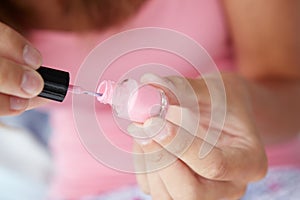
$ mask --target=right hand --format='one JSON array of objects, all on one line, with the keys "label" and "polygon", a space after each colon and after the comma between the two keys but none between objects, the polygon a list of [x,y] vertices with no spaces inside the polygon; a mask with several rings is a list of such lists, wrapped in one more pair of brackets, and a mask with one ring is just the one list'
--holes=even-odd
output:
[{"label": "right hand", "polygon": [[253,116],[251,96],[249,89],[249,81],[234,73],[211,73],[195,79],[188,79],[181,77],[162,77],[151,74],[147,74],[140,79],[143,84],[150,84],[163,90],[168,98],[169,106],[164,119],[156,117],[149,119],[143,124],[132,123],[127,129],[131,136],[138,136],[144,140],[136,140],[134,147],[135,157],[135,166],[137,170],[137,181],[143,191],[151,195],[153,199],[193,200],[240,199],[244,194],[249,183],[263,178],[267,171],[267,160],[263,144]]},{"label": "right hand", "polygon": [[0,116],[7,115],[13,115],[21,113],[30,107],[34,107],[38,101],[36,97],[43,89],[43,79],[35,70],[39,68],[42,63],[42,59],[41,55],[25,38],[8,26],[0,22]]}]

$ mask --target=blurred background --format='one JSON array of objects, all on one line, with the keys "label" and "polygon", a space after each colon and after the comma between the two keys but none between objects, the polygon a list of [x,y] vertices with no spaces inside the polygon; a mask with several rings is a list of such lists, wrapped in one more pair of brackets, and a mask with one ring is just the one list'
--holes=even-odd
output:
[{"label": "blurred background", "polygon": [[28,111],[21,115],[13,117],[0,117],[0,196],[0,200],[40,200],[45,199],[51,179],[53,168],[51,157],[48,144],[51,131],[49,124],[49,117],[46,112],[33,110],[32,111]]}]

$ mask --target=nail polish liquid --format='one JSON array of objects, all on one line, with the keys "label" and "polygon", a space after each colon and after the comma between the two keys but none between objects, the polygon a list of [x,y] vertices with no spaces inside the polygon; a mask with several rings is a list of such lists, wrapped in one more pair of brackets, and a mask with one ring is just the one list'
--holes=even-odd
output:
[{"label": "nail polish liquid", "polygon": [[168,106],[168,102],[165,93],[161,90],[150,85],[143,85],[139,84],[136,80],[131,79],[127,79],[119,83],[116,83],[110,80],[106,80],[100,83],[97,90],[97,94],[102,94],[97,96],[97,100],[102,103],[111,105],[115,115],[121,118],[130,120],[135,122],[142,123],[151,117],[164,117]]}]

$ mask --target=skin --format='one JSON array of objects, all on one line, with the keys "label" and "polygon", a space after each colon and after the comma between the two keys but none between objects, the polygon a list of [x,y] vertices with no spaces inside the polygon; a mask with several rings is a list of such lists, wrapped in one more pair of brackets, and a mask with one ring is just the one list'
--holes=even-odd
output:
[{"label": "skin", "polygon": [[[218,143],[206,157],[202,158],[197,157],[200,145],[207,143],[203,136],[207,126],[206,120],[201,121],[200,128],[197,132],[196,139],[184,154],[180,155],[168,147],[168,145],[184,124],[178,123],[176,111],[181,108],[172,94],[165,86],[171,84],[175,91],[180,94],[191,95],[183,87],[182,83],[191,85],[198,98],[198,103],[200,107],[208,108],[210,104],[207,89],[202,79],[186,80],[176,77],[160,78],[145,78],[145,82],[165,90],[173,107],[168,112],[166,122],[168,127],[165,138],[155,138],[145,143],[137,140],[134,151],[145,155],[143,159],[136,160],[136,166],[145,166],[159,164],[160,158],[148,158],[147,154],[159,149],[164,149],[162,157],[175,158],[174,163],[160,170],[149,173],[139,174],[137,180],[143,191],[152,195],[153,199],[208,199],[237,199],[243,195],[247,184],[264,176],[267,169],[267,162],[264,150],[264,144],[276,143],[294,137],[299,129],[299,124],[297,120],[300,116],[300,89],[300,68],[300,25],[300,0],[274,0],[270,1],[236,0],[227,0],[223,3],[238,61],[238,71],[234,73],[222,73],[226,91],[228,112],[225,125]],[[22,36],[4,24],[0,24],[0,54],[0,115],[9,115],[18,114],[34,106],[38,106],[36,95],[41,91],[43,83],[40,76],[35,72],[42,62],[41,54]],[[35,4],[41,6],[36,10],[44,10],[40,14],[49,28],[58,28],[62,26],[53,27],[51,13],[61,13],[54,0],[46,0],[47,4]],[[22,86],[22,76],[25,72],[29,72],[37,78],[30,84],[35,86],[29,94]],[[149,132],[147,126],[133,124],[129,126],[128,132]],[[188,137],[188,132],[180,131],[183,138]],[[202,114],[209,120],[209,109],[207,113]],[[150,122],[144,123],[150,126],[154,125]],[[75,26],[71,21],[69,26]],[[193,110],[187,106],[186,110]],[[151,119],[156,122],[160,119]],[[47,5],[47,10],[42,6]],[[213,74],[210,79],[214,79]]]},{"label": "skin", "polygon": [[[173,157],[177,158],[174,163],[160,170],[149,173],[139,174],[137,179],[143,191],[149,194],[155,199],[192,199],[238,199],[244,195],[246,185],[250,182],[262,178],[266,172],[267,164],[262,141],[266,144],[275,144],[296,136],[300,128],[298,121],[300,113],[300,84],[300,40],[298,36],[300,32],[300,1],[293,0],[289,1],[281,0],[270,1],[232,0],[223,1],[238,61],[238,69],[237,73],[222,74],[227,96],[227,108],[231,111],[227,115],[227,121],[217,144],[209,155],[203,159],[195,158],[201,145],[206,141],[197,136],[195,141],[181,157],[167,147],[176,135],[183,134],[176,131],[181,128],[174,122],[177,116],[167,115],[166,119],[168,126],[167,136],[162,140],[156,137],[146,143],[138,140],[134,148],[135,152],[145,154],[144,160],[136,160],[136,166],[157,166],[166,157]],[[198,96],[200,111],[203,99],[210,97],[203,86],[203,80],[188,80]],[[164,90],[164,82],[171,82],[178,89],[182,88],[182,84],[176,84],[173,77],[149,79],[148,82]],[[129,132],[146,132],[147,127],[134,124],[129,127]],[[150,158],[145,155],[161,149],[167,150],[157,158]],[[199,128],[200,135],[205,132],[205,121]],[[174,102],[172,95],[168,98]],[[222,154],[214,153],[219,150]]]},{"label": "skin", "polygon": [[233,40],[238,61],[238,74],[244,78],[248,85],[258,128],[263,135],[265,143],[275,143],[294,136],[299,130],[299,123],[297,122],[299,118],[300,108],[299,104],[300,94],[299,86],[300,82],[300,40],[299,36],[300,32],[300,13],[298,12],[300,8],[300,1],[296,0],[284,1],[285,0],[265,1],[254,2],[250,0],[240,2],[237,0],[223,1],[228,18],[228,22],[230,26]]},{"label": "skin", "polygon": [[9,27],[2,23],[0,23],[0,44],[0,89],[0,115],[14,115],[22,112],[31,107],[30,102],[31,100],[33,106],[37,100],[36,96],[40,93],[43,87],[43,81],[40,75],[35,70],[42,64],[42,59],[40,54],[26,39]]},{"label": "skin", "polygon": [[[151,84],[164,90],[170,100],[171,104],[166,115],[166,121],[156,118],[148,119],[143,125],[137,124],[131,124],[128,129],[129,133],[136,135],[152,135],[155,130],[161,130],[153,139],[146,141],[137,140],[134,149],[136,153],[144,155],[142,159],[136,155],[135,165],[138,172],[152,171],[148,173],[141,173],[137,175],[138,182],[143,190],[155,199],[185,199],[189,200],[198,199],[238,199],[244,194],[247,183],[263,178],[267,170],[267,161],[260,136],[254,121],[254,116],[252,110],[252,105],[249,99],[250,94],[247,88],[247,84],[239,77],[230,73],[221,74],[225,85],[227,100],[227,112],[224,127],[217,124],[213,125],[213,130],[218,130],[222,133],[215,146],[209,150],[209,154],[202,156],[198,155],[202,145],[208,145],[213,146],[212,142],[205,139],[206,134],[214,134],[213,131],[207,133],[210,120],[211,106],[210,95],[205,83],[204,79],[185,79],[177,77],[171,77],[163,78],[153,75],[145,75],[142,79],[143,83]],[[188,90],[190,86],[195,92],[200,112],[200,119],[196,132],[190,131],[194,123],[189,123],[194,117],[182,122],[180,116],[192,116],[196,111],[192,100],[185,98],[186,102],[184,107],[176,103],[177,101],[175,97],[190,97],[194,95]],[[223,99],[215,96],[218,105],[223,105]],[[216,76],[212,75],[205,80],[208,81],[216,81]],[[218,90],[218,85],[212,85],[212,90]],[[194,139],[191,143],[186,143],[191,137]],[[216,112],[222,112],[222,109],[217,108]],[[163,150],[162,153],[156,154],[154,152]],[[167,160],[169,165],[162,165]]]}]

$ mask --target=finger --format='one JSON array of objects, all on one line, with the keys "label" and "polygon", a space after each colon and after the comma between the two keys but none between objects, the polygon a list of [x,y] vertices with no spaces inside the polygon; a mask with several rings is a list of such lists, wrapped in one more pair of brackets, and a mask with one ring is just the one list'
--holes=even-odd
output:
[{"label": "finger", "polygon": [[[167,200],[171,198],[166,189],[157,172],[152,172],[153,171],[153,165],[152,160],[151,158],[149,162],[146,162],[144,155],[143,157],[144,152],[142,148],[136,143],[134,145],[134,151],[135,155],[134,157],[135,167],[138,173],[137,172],[136,178],[137,176],[137,181],[139,185],[143,192],[147,193],[145,194],[150,194],[153,200],[158,200],[163,199]],[[139,153],[139,156],[137,156],[137,153]],[[140,173],[140,172],[144,172],[145,173]]]},{"label": "finger", "polygon": [[221,134],[223,129],[222,127],[218,128],[220,125],[214,126],[213,123],[210,123],[211,118],[201,115],[201,121],[200,118],[200,114],[191,109],[178,106],[174,105],[170,105],[165,116],[165,119],[175,125],[184,129],[193,136],[198,137],[203,140],[210,145],[209,146],[205,145],[203,147],[201,153],[204,157],[210,149],[210,148],[214,146],[219,146],[219,143],[223,144],[223,141],[229,141],[235,138],[233,135],[227,134]]},{"label": "finger", "polygon": [[24,98],[29,98],[33,97],[37,95],[42,91],[43,87],[43,80],[41,76],[34,70],[24,66],[20,66],[20,65],[10,61],[6,59],[0,59],[0,93],[9,94],[7,95],[12,95]]},{"label": "finger", "polygon": [[[144,153],[142,158],[137,155],[134,157],[136,161],[139,159],[139,163],[134,167],[136,167],[136,171],[145,173],[155,172],[160,169],[165,167],[176,160],[177,160],[177,157],[169,153],[166,149],[162,148],[158,150],[153,152],[148,150],[144,148],[151,147],[151,145],[147,145],[154,142],[152,139],[145,139],[149,136],[147,136],[144,128],[143,125],[133,123],[128,126],[127,130],[131,136],[133,136],[138,144],[143,147],[143,151],[144,149],[148,153]],[[147,160],[147,165],[142,162],[143,160]]]},{"label": "finger", "polygon": [[182,162],[182,161],[178,160],[168,167],[159,171],[159,174],[167,189],[174,200],[197,200],[199,199],[204,200],[227,199],[231,199],[235,200],[238,199],[244,195],[246,188],[245,184],[235,184],[231,182],[213,181],[205,179],[197,175],[192,171]]},{"label": "finger", "polygon": [[[259,140],[252,139],[250,143],[247,141],[250,139],[245,138],[242,134],[246,134],[243,132],[239,138],[234,135],[229,134],[224,132],[228,129],[212,125],[209,129],[201,124],[201,122],[198,126],[199,120],[198,116],[194,114],[193,110],[184,108],[177,106],[169,106],[167,113],[165,117],[170,122],[170,125],[174,125],[172,130],[172,126],[170,126],[170,131],[177,132],[179,125],[186,133],[182,141],[187,140],[189,134],[200,139],[203,141],[200,146],[198,152],[198,160],[204,157],[216,147],[223,150],[221,155],[226,159],[233,159],[228,161],[229,165],[233,167],[234,166],[247,169],[251,165],[251,170],[247,174],[250,179],[245,179],[248,180],[255,181],[260,179],[265,176],[267,169],[267,162],[266,155],[261,153],[265,151],[259,147],[263,146],[259,144]],[[203,121],[203,117],[201,117],[201,121]],[[239,176],[237,173],[236,175],[238,178]],[[189,139],[190,142],[193,139]]]},{"label": "finger", "polygon": [[50,100],[43,98],[39,97],[35,97],[30,99],[29,100],[29,104],[26,110],[30,110],[35,108],[43,106],[50,102]]},{"label": "finger", "polygon": [[[162,77],[152,74],[146,74],[141,78],[141,82],[159,87],[165,91],[166,95],[170,101],[165,118],[175,124],[184,128],[193,135],[197,134],[197,136],[203,139],[214,146],[219,138],[220,132],[215,130],[222,130],[225,112],[223,104],[216,102],[217,98],[219,102],[224,102],[222,90],[219,93],[220,81],[216,79],[211,80],[207,78],[197,79],[189,79],[182,77],[175,76],[171,77]],[[209,90],[207,86],[208,81],[210,85],[214,85],[214,89]],[[206,131],[198,130],[199,128],[209,130],[211,134],[208,135]],[[215,102],[211,108],[211,94]],[[178,103],[172,104],[175,95]],[[215,131],[211,131],[212,127]]]},{"label": "finger", "polygon": [[[267,162],[266,155],[261,153],[265,150],[258,148],[262,145],[254,143],[259,141],[253,141],[251,146],[244,142],[244,138],[238,138],[233,135],[227,134],[222,129],[208,128],[198,125],[200,126],[194,129],[195,125],[191,112],[187,109],[182,109],[181,117],[187,119],[181,121],[176,118],[174,112],[178,112],[178,106],[170,106],[169,110],[169,114],[166,115],[166,119],[172,123],[166,122],[166,124],[169,128],[168,130],[174,134],[178,134],[178,140],[181,144],[184,142],[180,142],[180,137],[185,138],[181,141],[189,140],[190,141],[193,139],[188,139],[191,135],[195,139],[187,151],[183,156],[187,163],[191,163],[190,161],[197,161],[194,168],[198,168],[198,165],[202,165],[202,162],[210,161],[208,163],[212,162],[217,159],[213,164],[216,168],[213,173],[206,178],[214,178],[222,180],[239,179],[241,178],[247,181],[255,181],[264,177],[267,170]],[[161,143],[165,144],[172,141],[172,137],[171,136]],[[189,159],[189,155],[197,155],[192,152],[197,152],[198,159],[191,157]],[[245,169],[249,169],[246,174],[242,172]],[[206,157],[210,152],[210,156]],[[175,141],[172,142],[176,145]],[[171,133],[166,135],[172,135]],[[174,152],[180,151],[178,150]]]},{"label": "finger", "polygon": [[167,200],[172,200],[172,199],[165,185],[161,179],[158,173],[159,172],[153,172],[148,174],[147,175],[148,183],[150,187],[150,194],[153,200],[162,200],[160,199]]},{"label": "finger", "polygon": [[190,83],[188,79],[174,76],[172,77],[161,77],[151,73],[149,73],[142,76],[140,81],[144,84],[150,84],[163,90],[168,98],[169,104],[174,105],[179,105],[183,107],[190,107],[196,109],[198,109],[198,101],[197,96],[194,89]]},{"label": "finger", "polygon": [[193,200],[204,199],[203,196],[203,189],[193,173],[179,160],[178,160],[166,168],[163,169],[159,171],[159,174],[166,187],[172,198],[172,199],[177,200]]},{"label": "finger", "polygon": [[134,160],[134,164],[136,172],[136,176],[137,182],[142,191],[146,194],[150,194],[150,188],[149,186],[146,172],[147,172],[146,164],[144,159],[143,152],[142,148],[136,143],[134,143],[133,148],[134,157],[133,155]]},{"label": "finger", "polygon": [[4,57],[12,60],[18,63],[23,64],[24,64],[33,68],[33,69],[37,69],[42,63],[42,59],[40,54],[39,51],[34,48],[27,40],[14,30],[8,26],[0,22],[0,57]]},{"label": "finger", "polygon": [[[249,148],[247,145],[235,146],[234,144],[220,148],[216,146],[210,146],[210,144],[199,138],[192,135],[184,129],[173,124],[167,121],[164,121],[159,118],[153,118],[146,121],[147,126],[142,128],[146,135],[153,134],[153,131],[159,131],[159,134],[152,138],[169,152],[178,157],[189,167],[198,174],[208,179],[225,181],[232,180],[244,180],[245,182],[255,180],[260,176],[263,177],[267,168],[263,158],[252,156],[257,150]],[[209,146],[210,152],[204,157],[200,154],[203,147]],[[146,146],[151,146],[151,143]],[[243,172],[247,171],[247,173]]]},{"label": "finger", "polygon": [[0,116],[16,115],[21,113],[21,112],[25,111],[28,106],[30,100],[17,97],[1,94],[0,95]]},{"label": "finger", "polygon": [[[199,176],[193,171],[184,163],[178,159],[172,160],[168,158],[174,156],[170,153],[158,154],[152,154],[152,152],[159,152],[164,151],[163,147],[156,142],[152,142],[145,145],[143,145],[142,148],[144,152],[147,165],[151,167],[150,169],[153,170],[156,166],[157,172],[150,173],[147,175],[152,196],[155,190],[155,195],[164,194],[165,196],[167,190],[167,194],[171,196],[171,199],[178,200],[194,200],[201,199],[205,200],[226,198],[227,199],[237,199],[241,197],[244,193],[246,188],[245,184],[238,184],[231,182],[220,181],[216,181],[208,180]],[[166,199],[166,197],[159,196],[161,197],[157,199]],[[164,162],[165,167],[160,167],[162,166],[161,162]],[[169,160],[168,164],[165,163],[164,160]]]},{"label": "finger", "polygon": [[50,101],[39,97],[37,97],[30,99],[26,99],[8,95],[0,94],[0,116],[9,116],[18,115],[27,110],[33,109],[44,105]]},{"label": "finger", "polygon": [[[214,145],[219,138],[220,132],[213,131],[214,134],[207,135],[205,131],[196,131],[200,124],[200,128],[209,129],[213,128],[216,130],[222,130],[223,128],[225,114],[226,110],[224,109],[227,106],[223,106],[224,100],[223,90],[219,91],[221,87],[219,78],[208,78],[190,79],[176,76],[166,77],[160,77],[154,74],[145,74],[140,81],[146,84],[151,84],[162,89],[168,98],[169,104],[165,118],[173,123],[186,129],[192,134],[198,134],[197,136],[201,138],[205,138],[206,141]],[[208,84],[212,87],[209,91]]]},{"label": "finger", "polygon": [[163,199],[166,200],[170,200],[172,199],[166,187],[160,177],[158,172],[160,169],[165,167],[176,160],[177,158],[172,155],[168,152],[162,148],[157,143],[153,143],[153,145],[157,148],[153,148],[154,151],[149,150],[145,145],[145,149],[139,147],[140,149],[144,154],[144,161],[146,169],[148,173],[146,178],[147,182],[150,192],[150,194],[153,200],[159,200]]}]

